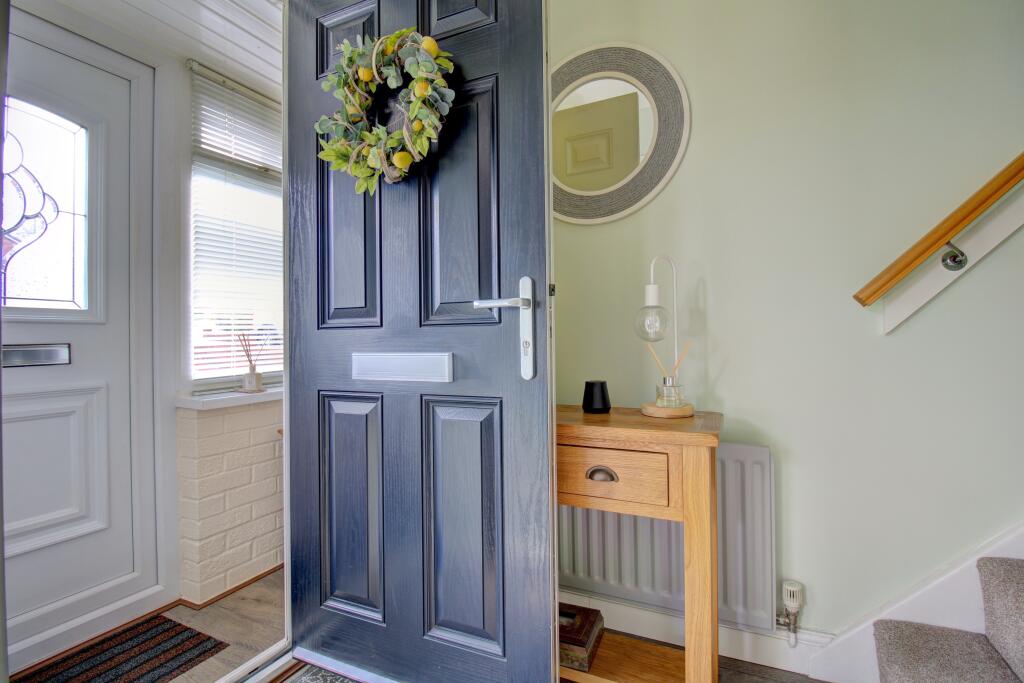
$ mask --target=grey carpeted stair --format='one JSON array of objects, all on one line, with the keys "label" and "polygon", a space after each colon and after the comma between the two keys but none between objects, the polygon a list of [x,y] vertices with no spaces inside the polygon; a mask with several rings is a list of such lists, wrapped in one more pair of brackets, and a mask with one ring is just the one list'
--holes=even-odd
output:
[{"label": "grey carpeted stair", "polygon": [[992,558],[980,558],[977,564],[980,576],[984,601],[986,632],[987,638],[1018,677],[1024,678],[1024,559]]},{"label": "grey carpeted stair", "polygon": [[984,599],[986,630],[985,634],[899,620],[879,620],[874,623],[874,630],[881,683],[1021,683],[1024,678],[1024,559],[982,558],[977,563]]},{"label": "grey carpeted stair", "polygon": [[881,683],[1021,683],[984,634],[936,626],[898,620],[878,620],[874,627]]}]

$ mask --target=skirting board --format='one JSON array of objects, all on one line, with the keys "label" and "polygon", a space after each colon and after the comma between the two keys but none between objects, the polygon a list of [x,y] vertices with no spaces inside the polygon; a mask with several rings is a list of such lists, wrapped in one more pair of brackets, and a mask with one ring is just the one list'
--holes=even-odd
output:
[{"label": "skirting board", "polygon": [[[810,659],[828,645],[832,638],[830,634],[804,630],[799,631],[796,647],[790,648],[787,641],[787,634],[783,631],[760,633],[719,625],[719,646],[720,654],[727,657],[803,674],[808,674]],[[601,610],[606,628],[672,644],[683,645],[684,622],[681,617],[623,602],[616,601],[561,589],[558,600]]]},{"label": "skirting board", "polygon": [[878,683],[879,679],[873,630],[873,623],[878,619],[899,619],[978,632],[984,632],[984,614],[979,576],[976,567],[977,559],[984,556],[1024,558],[1024,522],[990,540],[965,557],[946,567],[937,574],[923,583],[907,597],[883,608],[851,629],[841,634],[826,647],[811,657],[809,674],[812,678],[833,683]]},{"label": "skirting board", "polygon": [[183,598],[179,599],[179,604],[187,607],[193,610],[199,611],[264,578],[284,568],[284,564],[282,563],[272,567],[237,585],[212,597],[201,603],[196,603]]}]

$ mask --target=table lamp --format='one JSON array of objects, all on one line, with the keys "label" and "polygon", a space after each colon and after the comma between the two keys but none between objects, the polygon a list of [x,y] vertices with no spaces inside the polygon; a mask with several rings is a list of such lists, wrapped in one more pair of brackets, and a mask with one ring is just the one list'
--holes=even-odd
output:
[{"label": "table lamp", "polygon": [[[662,374],[662,382],[656,388],[656,402],[643,404],[641,409],[644,414],[652,417],[671,418],[688,417],[693,415],[693,405],[684,399],[682,388],[678,383],[677,375],[679,367],[690,346],[688,342],[681,355],[679,351],[678,316],[678,289],[676,264],[669,256],[660,255],[653,258],[650,263],[650,281],[644,286],[644,305],[638,312],[634,320],[634,332],[647,343],[647,347]],[[655,281],[655,269],[658,261],[664,261],[671,267],[673,290],[673,315],[661,305],[660,288]],[[673,328],[673,350],[676,360],[671,372],[668,371],[658,356],[652,344],[665,338],[670,320]]]}]

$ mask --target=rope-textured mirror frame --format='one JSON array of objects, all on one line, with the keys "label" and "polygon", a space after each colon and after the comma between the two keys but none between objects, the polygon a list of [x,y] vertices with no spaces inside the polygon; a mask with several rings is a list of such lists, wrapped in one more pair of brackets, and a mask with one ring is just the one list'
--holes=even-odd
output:
[{"label": "rope-textured mirror frame", "polygon": [[691,121],[689,100],[682,79],[666,60],[642,47],[625,44],[607,44],[584,50],[567,58],[554,69],[551,77],[552,113],[566,96],[582,84],[601,78],[620,78],[638,87],[650,100],[655,115],[653,144],[643,163],[621,182],[605,190],[590,192],[575,191],[558,182],[553,182],[552,198],[555,217],[563,221],[580,224],[599,224],[616,220],[636,211],[653,199],[671,178],[678,167],[687,147]]}]

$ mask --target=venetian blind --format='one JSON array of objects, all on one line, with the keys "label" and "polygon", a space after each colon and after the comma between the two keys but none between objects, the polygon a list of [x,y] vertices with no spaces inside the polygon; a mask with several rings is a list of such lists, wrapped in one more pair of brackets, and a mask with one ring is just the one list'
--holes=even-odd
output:
[{"label": "venetian blind", "polygon": [[194,150],[191,180],[190,298],[191,308],[191,375],[193,380],[230,379],[247,371],[247,363],[237,336],[246,333],[253,341],[252,347],[258,352],[257,369],[263,373],[281,371],[283,358],[283,251],[281,169],[281,111],[194,73],[193,78],[193,138]]},{"label": "venetian blind", "polygon": [[279,175],[282,167],[281,108],[268,100],[258,100],[239,90],[229,88],[194,72],[192,78],[193,102],[192,133],[194,148],[201,152],[215,155],[257,168],[268,169]]}]

